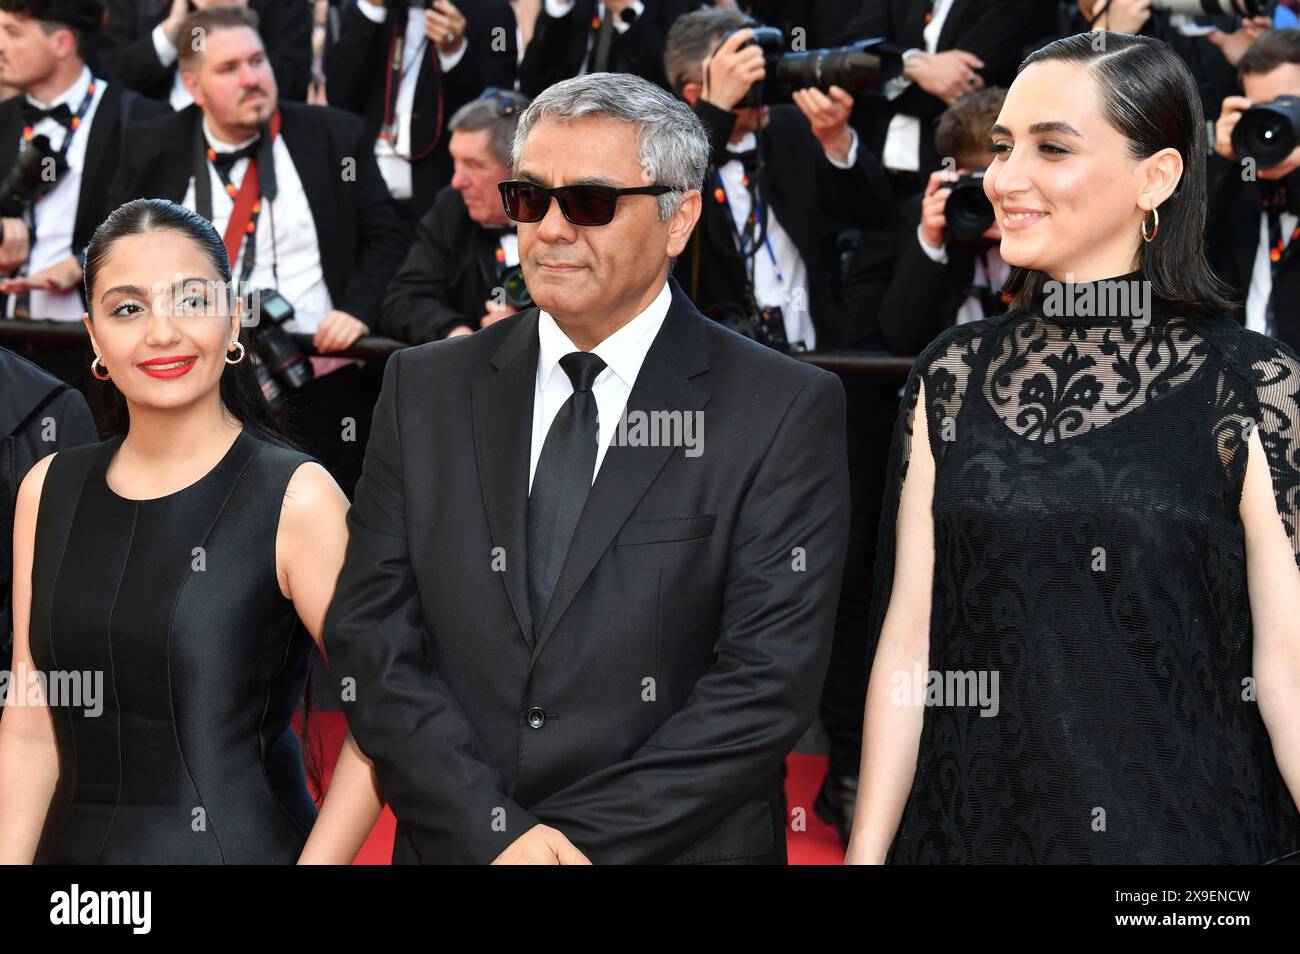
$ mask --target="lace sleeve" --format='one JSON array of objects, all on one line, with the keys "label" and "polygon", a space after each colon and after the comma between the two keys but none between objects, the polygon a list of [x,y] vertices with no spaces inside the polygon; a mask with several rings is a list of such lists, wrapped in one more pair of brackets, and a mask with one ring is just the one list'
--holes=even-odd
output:
[{"label": "lace sleeve", "polygon": [[1251,354],[1248,366],[1255,392],[1256,422],[1272,481],[1277,509],[1288,535],[1298,566],[1300,566],[1300,358],[1285,344],[1269,340],[1257,353]]}]

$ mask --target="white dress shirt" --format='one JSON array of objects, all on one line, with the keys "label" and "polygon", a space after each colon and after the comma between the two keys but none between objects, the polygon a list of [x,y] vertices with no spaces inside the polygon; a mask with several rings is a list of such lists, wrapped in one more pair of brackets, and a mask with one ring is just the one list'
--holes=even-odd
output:
[{"label": "white dress shirt", "polygon": [[[163,23],[159,23],[151,33],[153,46],[160,63],[165,67],[170,67],[178,61],[179,50],[166,35]],[[173,73],[172,88],[169,93],[169,103],[174,110],[179,111],[187,107],[195,101],[184,85],[181,72],[178,67]]]},{"label": "white dress shirt", "polygon": [[[428,40],[425,34],[423,11],[413,8],[408,16],[402,49],[403,55],[402,71],[394,109],[394,120],[397,125],[397,140],[394,147],[382,139],[376,139],[376,158],[381,173],[394,199],[405,200],[412,197],[410,125],[421,61],[426,52]],[[468,47],[467,39],[463,36],[459,47],[451,55],[444,55],[440,49],[437,53],[442,73],[450,72],[463,58]],[[387,20],[388,9],[363,0],[356,0],[359,11],[374,23],[383,23]]]},{"label": "white dress shirt", "polygon": [[[921,122],[919,118],[900,113],[893,116],[888,127],[882,153],[882,163],[887,169],[917,172],[920,166],[920,150]],[[926,52],[934,54],[946,19],[951,9],[953,0],[935,0],[931,21],[924,27],[923,34]],[[903,81],[890,89],[895,97],[911,85],[911,81]]]},{"label": "white dress shirt", "polygon": [[[666,281],[654,300],[639,314],[593,348],[591,352],[603,359],[607,365],[594,380],[592,388],[598,411],[598,443],[593,474],[593,482],[614,435],[643,362],[664,321],[671,302],[671,291]],[[538,325],[539,351],[533,410],[529,485],[530,491],[546,435],[562,406],[573,393],[572,382],[558,361],[567,354],[581,350],[572,343],[547,312],[540,310]]]},{"label": "white dress shirt", "polygon": [[[1245,304],[1246,328],[1262,333],[1269,333],[1272,329],[1266,329],[1265,322],[1267,305],[1272,289],[1272,277],[1268,228],[1268,214],[1260,212],[1260,236],[1254,258],[1251,276]],[[1283,211],[1279,218],[1283,240],[1285,244],[1296,227],[1300,217],[1293,213]]]},{"label": "white dress shirt", "polygon": [[[103,80],[97,83],[94,97],[74,134],[66,156],[67,168],[59,177],[54,187],[34,206],[35,240],[30,250],[26,271],[30,275],[75,255],[72,242],[88,142],[93,122],[107,85]],[[30,314],[37,319],[79,320],[84,311],[79,289],[63,292],[50,292],[34,289],[30,293]],[[49,109],[63,103],[75,114],[90,86],[92,75],[88,67],[84,67],[77,81],[48,104],[39,102],[28,94],[27,99],[39,108]],[[69,131],[62,124],[50,117],[35,123],[33,135],[47,135],[52,149],[60,150]],[[17,295],[9,295],[6,314],[12,318],[17,299]],[[25,145],[20,137],[17,147],[20,151]]]},{"label": "white dress shirt", "polygon": [[[272,203],[264,201],[257,223],[255,264],[248,281],[251,288],[275,288],[294,305],[295,315],[284,327],[288,331],[313,333],[333,304],[324,279],[315,224],[306,194],[282,135],[276,139],[272,148],[278,196]],[[234,205],[214,167],[207,163],[212,199],[212,223],[218,233],[223,235]],[[206,140],[215,152],[233,152],[252,141],[231,145],[216,139],[204,117],[202,124]],[[230,181],[237,188],[241,185],[250,161],[242,157],[230,169]],[[195,209],[195,188],[192,177],[183,202],[187,208]],[[231,264],[235,279],[241,275],[243,251],[242,245],[239,260]]]},{"label": "white dress shirt", "polygon": [[[986,256],[991,274],[986,272],[979,256],[975,256],[972,286],[1000,289],[1010,275],[1011,266],[1002,259],[998,246],[994,246],[987,251]],[[978,293],[971,293],[960,306],[956,318],[956,323],[960,324],[984,318],[983,306]],[[925,240],[921,229],[918,225],[917,236],[918,244],[930,259],[941,264],[948,264],[946,245],[931,246]]]}]

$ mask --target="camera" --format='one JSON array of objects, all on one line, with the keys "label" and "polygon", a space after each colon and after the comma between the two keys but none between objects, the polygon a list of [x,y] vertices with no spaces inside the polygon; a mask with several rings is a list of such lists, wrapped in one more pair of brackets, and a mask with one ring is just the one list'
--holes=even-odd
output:
[{"label": "camera", "polygon": [[984,191],[982,183],[985,173],[983,169],[962,175],[951,187],[951,191],[945,203],[944,214],[947,224],[947,231],[955,240],[968,243],[978,240],[984,231],[995,223],[994,210]]},{"label": "camera", "polygon": [[1259,168],[1270,168],[1283,162],[1300,141],[1300,97],[1282,96],[1267,103],[1255,105],[1244,111],[1232,132],[1231,141],[1237,156],[1253,158]]},{"label": "camera", "polygon": [[1152,10],[1167,12],[1177,14],[1202,15],[1238,15],[1244,17],[1251,17],[1263,14],[1267,5],[1265,0],[1152,0],[1150,5]]},{"label": "camera", "polygon": [[502,287],[504,291],[505,303],[513,307],[516,311],[531,307],[534,303],[526,286],[521,266],[515,266],[505,272],[502,281]]},{"label": "camera", "polygon": [[834,84],[851,93],[859,92],[880,86],[883,60],[888,57],[899,58],[883,48],[883,38],[869,38],[843,47],[786,53],[783,33],[779,28],[753,24],[753,38],[743,46],[758,45],[764,53],[765,78],[752,86],[737,108],[747,108],[790,101],[793,91],[810,87],[826,91]]},{"label": "camera", "polygon": [[251,335],[254,345],[258,379],[269,400],[274,402],[287,390],[297,390],[314,378],[312,364],[283,327],[295,314],[292,304],[275,289],[261,289],[246,293],[246,305],[249,313],[255,317]]},{"label": "camera", "polygon": [[783,314],[781,306],[759,306],[755,304],[749,308],[733,302],[708,308],[704,313],[714,320],[735,332],[788,355],[792,349],[786,333]]},{"label": "camera", "polygon": [[40,135],[34,136],[19,154],[12,169],[0,184],[0,214],[7,217],[22,217],[35,202],[52,190],[67,167],[62,158],[52,150],[48,137]]}]

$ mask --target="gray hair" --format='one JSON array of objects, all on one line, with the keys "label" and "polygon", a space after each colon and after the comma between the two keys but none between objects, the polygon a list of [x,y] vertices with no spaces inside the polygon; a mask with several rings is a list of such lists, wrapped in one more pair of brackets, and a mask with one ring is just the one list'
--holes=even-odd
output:
[{"label": "gray hair", "polygon": [[687,82],[703,82],[702,64],[718,40],[724,35],[755,24],[734,8],[711,7],[697,10],[680,16],[674,21],[666,37],[663,58],[665,73],[673,90],[680,95]]},{"label": "gray hair", "polygon": [[[464,104],[453,115],[448,124],[448,130],[470,132],[490,129],[489,145],[492,151],[500,161],[510,164],[512,143],[520,115],[530,102],[526,96],[513,90],[499,90],[490,96],[482,96]],[[504,116],[500,114],[502,105],[515,106],[514,112]]]},{"label": "gray hair", "polygon": [[568,122],[592,115],[635,124],[639,164],[652,175],[654,183],[668,186],[673,190],[656,198],[660,221],[668,221],[688,191],[701,191],[712,151],[704,125],[686,104],[676,99],[654,83],[629,73],[588,73],[556,83],[539,94],[521,116],[516,129],[511,158],[511,169],[517,168],[527,138],[534,125],[545,122]]}]

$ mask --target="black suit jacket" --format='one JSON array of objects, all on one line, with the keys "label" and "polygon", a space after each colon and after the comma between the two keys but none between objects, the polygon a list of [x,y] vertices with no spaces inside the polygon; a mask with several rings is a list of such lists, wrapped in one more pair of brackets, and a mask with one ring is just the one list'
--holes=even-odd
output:
[{"label": "black suit jacket", "polygon": [[[986,65],[978,71],[987,86],[1009,86],[1028,47],[1055,26],[1056,12],[1053,4],[1037,0],[955,0],[942,26],[936,49],[939,53],[957,48],[977,55]],[[920,167],[923,174],[939,167],[941,160],[934,145],[934,128],[938,117],[947,108],[944,102],[913,83],[893,101],[878,97],[860,97],[861,108],[867,112],[868,140],[872,150],[881,155],[890,119],[898,112],[920,118],[922,124],[920,140]],[[882,37],[901,52],[910,48],[926,49],[923,33],[929,4],[923,0],[874,0],[866,5],[857,27],[862,37]]]},{"label": "black suit jacket", "polygon": [[[419,65],[411,121],[412,186],[411,213],[417,220],[429,209],[438,190],[450,182],[454,169],[448,149],[450,135],[447,124],[458,109],[490,86],[513,90],[516,72],[517,50],[513,12],[505,0],[489,0],[459,7],[467,18],[467,50],[455,67],[445,74],[441,70],[435,45],[427,43]],[[384,22],[378,25],[362,14],[353,0],[347,0],[338,41],[331,46],[326,67],[326,91],[331,105],[364,115],[372,146],[383,124],[385,91],[389,77],[389,52],[394,35],[404,36],[410,9],[405,3],[387,4],[390,11]]]},{"label": "black suit jacket", "polygon": [[[163,66],[157,56],[151,36],[153,29],[166,18],[171,6],[170,0],[107,0],[107,21],[98,46],[99,62],[112,78],[154,99],[168,101],[177,65]],[[301,101],[306,98],[311,72],[311,4],[294,0],[249,0],[248,6],[259,15],[259,31],[276,79],[280,99]]]},{"label": "black suit jacket", "polygon": [[[550,85],[578,75],[587,56],[588,38],[595,33],[591,25],[598,0],[576,0],[574,7],[566,16],[557,18],[549,15],[543,6],[538,15],[533,33],[519,68],[520,89],[533,98]],[[623,33],[613,32],[606,71],[634,73],[667,89],[669,85],[664,70],[663,57],[667,32],[676,18],[701,6],[700,0],[655,0],[645,3],[645,12]]]},{"label": "black suit jacket", "polygon": [[398,820],[394,862],[489,862],[538,821],[559,829],[595,863],[785,859],[777,772],[815,713],[827,665],[845,548],[849,496],[845,450],[845,397],[838,378],[736,335],[701,316],[672,282],[672,304],[634,383],[628,410],[702,412],[704,453],[688,458],[682,446],[611,445],[593,484],[545,620],[530,619],[525,566],[530,447],[538,345],[535,307],[469,335],[398,351],[388,363],[349,525],[349,549],[323,629],[332,675],[340,684],[352,734],[375,767],[382,791]]},{"label": "black suit jacket", "polygon": [[[130,124],[170,113],[166,107],[146,99],[110,80],[105,86],[102,98],[92,118],[73,232],[73,251],[78,251],[87,245],[94,230],[116,206],[109,204],[108,189],[123,153],[132,146],[122,141],[123,115]],[[7,175],[16,161],[22,145],[22,108],[23,96],[20,94],[0,103],[0,179]],[[82,129],[76,135],[87,135]]]},{"label": "black suit jacket", "polygon": [[[1239,165],[1212,154],[1207,159],[1209,190],[1206,231],[1208,256],[1215,271],[1231,288],[1235,299],[1245,304],[1256,256],[1264,253],[1260,247],[1261,218],[1264,214],[1260,202],[1260,183],[1243,181]],[[1277,337],[1294,349],[1300,349],[1300,241],[1292,241],[1287,244],[1273,280],[1271,299],[1274,305],[1275,331]],[[1300,172],[1293,172],[1285,179],[1290,188],[1300,190]],[[1245,308],[1235,316],[1245,322]]]},{"label": "black suit jacket", "polygon": [[[281,133],[306,192],[317,234],[323,273],[334,306],[375,328],[385,287],[405,252],[398,216],[375,162],[371,141],[360,117],[328,107],[284,102],[280,103]],[[193,174],[193,143],[202,114],[196,104],[183,110],[137,126],[131,130],[133,148],[119,170],[111,190],[114,204],[135,198],[164,198],[180,203],[184,198]]]},{"label": "black suit jacket", "polygon": [[500,233],[483,228],[470,217],[460,192],[448,185],[439,192],[433,206],[417,224],[415,239],[403,263],[388,285],[379,326],[379,333],[413,345],[443,339],[453,327],[463,324],[477,330],[485,302],[499,284],[505,269],[495,261]]},{"label": "black suit jacket", "polygon": [[[837,230],[889,223],[893,199],[881,166],[860,137],[856,165],[844,170],[831,164],[798,107],[789,104],[772,106],[760,143],[765,167],[759,193],[767,197],[775,216],[796,246],[808,270],[807,298],[819,349],[841,346],[861,335],[857,319],[850,315],[842,325],[834,307],[831,292],[838,263],[831,253]],[[714,169],[731,157],[725,148],[735,122],[734,114],[700,101],[695,110],[709,132],[714,156],[703,189],[703,210],[690,241],[676,261],[674,275],[701,309],[743,301],[748,281],[744,262],[737,248],[731,211],[716,201]]]}]

